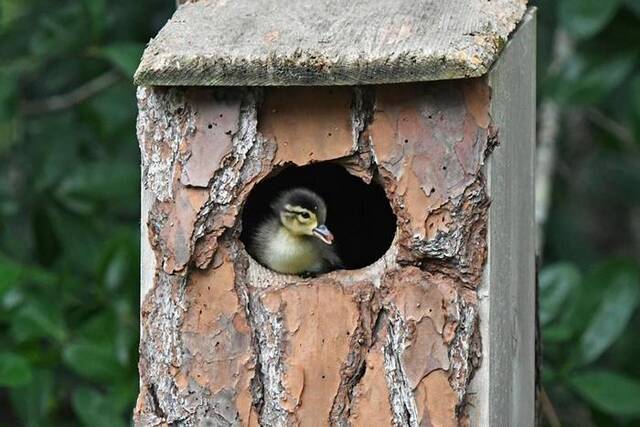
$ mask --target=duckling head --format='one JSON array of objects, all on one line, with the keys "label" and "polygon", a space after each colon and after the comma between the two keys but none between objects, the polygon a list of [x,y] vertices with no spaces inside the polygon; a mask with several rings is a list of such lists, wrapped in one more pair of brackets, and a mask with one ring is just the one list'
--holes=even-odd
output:
[{"label": "duckling head", "polygon": [[325,225],[327,213],[326,205],[323,199],[315,193],[305,188],[297,188],[283,192],[272,205],[273,210],[279,217],[282,226],[286,228],[288,232],[296,236],[314,236],[330,246],[333,242],[334,236]]}]

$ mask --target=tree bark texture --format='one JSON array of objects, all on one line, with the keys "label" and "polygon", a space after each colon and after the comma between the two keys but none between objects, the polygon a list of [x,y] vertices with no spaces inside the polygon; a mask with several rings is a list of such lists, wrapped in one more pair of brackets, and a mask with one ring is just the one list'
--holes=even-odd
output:
[{"label": "tree bark texture", "polygon": [[[485,266],[488,200],[482,166],[498,138],[490,118],[490,88],[485,78],[467,80],[364,87],[207,88],[140,87],[138,91],[138,135],[142,156],[143,206],[143,256],[140,361],[141,389],[134,415],[137,425],[231,426],[346,425],[359,426],[468,426],[468,408],[477,397],[467,393],[468,383],[482,360],[477,293]],[[365,181],[379,181],[397,218],[396,235],[387,253],[372,265],[358,270],[340,270],[309,279],[273,273],[253,260],[239,240],[243,203],[254,185],[289,164],[302,165],[324,161],[336,162]]]}]

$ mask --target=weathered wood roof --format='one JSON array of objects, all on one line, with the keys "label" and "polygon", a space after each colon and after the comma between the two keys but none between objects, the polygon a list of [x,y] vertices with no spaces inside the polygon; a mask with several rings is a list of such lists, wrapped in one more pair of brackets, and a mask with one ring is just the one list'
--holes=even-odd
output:
[{"label": "weathered wood roof", "polygon": [[147,47],[135,76],[137,85],[340,85],[385,83],[463,78],[483,75],[498,56],[508,37],[524,14],[527,0],[216,0],[199,0],[182,5]]}]

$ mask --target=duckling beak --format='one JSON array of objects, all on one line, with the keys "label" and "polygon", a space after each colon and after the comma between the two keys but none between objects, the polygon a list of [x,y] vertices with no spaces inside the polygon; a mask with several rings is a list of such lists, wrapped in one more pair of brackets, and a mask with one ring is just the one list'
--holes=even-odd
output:
[{"label": "duckling beak", "polygon": [[328,245],[331,245],[334,239],[333,235],[325,225],[321,225],[316,227],[312,230],[314,236],[318,238]]}]

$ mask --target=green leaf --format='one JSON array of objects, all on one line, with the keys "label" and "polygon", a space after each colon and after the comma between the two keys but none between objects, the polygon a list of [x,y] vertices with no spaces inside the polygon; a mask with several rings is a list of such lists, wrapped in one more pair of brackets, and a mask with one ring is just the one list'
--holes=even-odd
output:
[{"label": "green leaf", "polygon": [[633,79],[630,85],[630,89],[632,94],[632,102],[631,106],[635,114],[637,119],[640,120],[640,74],[637,74]]},{"label": "green leaf", "polygon": [[560,343],[566,342],[572,338],[574,334],[574,331],[570,324],[564,322],[556,325],[552,323],[548,326],[544,328],[543,334],[543,340],[545,344]]},{"label": "green leaf", "polygon": [[605,371],[589,371],[573,374],[569,379],[569,383],[573,390],[584,399],[600,410],[613,415],[624,416],[640,416],[640,384],[637,380],[628,378],[616,373]]},{"label": "green leaf", "polygon": [[101,53],[104,57],[123,72],[127,77],[133,77],[141,58],[144,47],[143,43],[116,43],[103,47]]},{"label": "green leaf", "polygon": [[638,144],[640,144],[640,73],[636,73],[636,75],[630,83],[629,88],[630,99],[631,101],[629,106],[632,126],[632,130],[634,131],[636,142]]},{"label": "green leaf", "polygon": [[636,16],[640,17],[640,0],[625,0],[625,3],[628,8],[631,9]]},{"label": "green leaf", "polygon": [[552,76],[546,84],[545,90],[560,103],[567,104],[587,105],[599,102],[625,81],[633,69],[638,57],[638,50],[626,51],[602,52],[599,48],[592,52],[579,52],[569,58],[563,65],[558,74]]},{"label": "green leaf", "polygon": [[558,12],[560,21],[570,34],[577,38],[588,38],[594,35],[604,28],[612,20],[620,5],[620,0],[561,0],[559,4],[559,8]]},{"label": "green leaf", "polygon": [[580,338],[578,346],[577,363],[584,365],[596,360],[603,352],[607,350],[622,333],[627,325],[640,300],[640,285],[637,273],[634,269],[621,267],[617,270],[611,270],[612,276],[605,279],[601,286],[606,287],[605,293],[587,328]]},{"label": "green leaf", "polygon": [[80,342],[69,345],[64,351],[63,358],[67,366],[81,376],[93,380],[110,382],[122,372],[123,368],[118,362],[112,346],[85,342]]},{"label": "green leaf", "polygon": [[28,8],[24,1],[20,0],[0,0],[0,28],[7,27],[15,20],[25,13]]},{"label": "green leaf", "polygon": [[93,389],[85,388],[74,391],[72,401],[74,410],[84,425],[91,427],[116,427],[125,426],[122,416],[117,409],[116,405],[106,397]]},{"label": "green leaf", "polygon": [[85,8],[85,12],[88,18],[88,22],[94,39],[98,39],[102,34],[106,25],[105,17],[107,16],[106,11],[106,4],[105,0],[81,0]]},{"label": "green leaf", "polygon": [[59,305],[55,304],[49,304],[39,301],[34,301],[19,308],[11,323],[11,331],[16,340],[20,342],[43,337],[49,337],[61,342],[66,339],[66,329]]},{"label": "green leaf", "polygon": [[3,257],[0,257],[0,299],[7,291],[16,287],[21,283],[23,275],[23,268],[20,266]]},{"label": "green leaf", "polygon": [[134,374],[123,381],[116,384],[108,390],[109,397],[114,407],[119,411],[126,411],[127,414],[131,413],[132,403],[135,402],[138,394],[139,382]]},{"label": "green leaf", "polygon": [[33,266],[27,266],[21,265],[0,254],[0,297],[7,291],[18,287],[24,282],[30,282],[45,286],[53,285],[57,281],[57,277],[49,271]]},{"label": "green leaf", "polygon": [[89,342],[96,345],[112,348],[118,328],[117,319],[113,312],[105,308],[100,312],[85,320],[77,327],[76,331],[79,337],[85,342]]},{"label": "green leaf", "polygon": [[[97,138],[96,142],[103,144],[110,149],[115,147],[112,141],[118,141],[118,145],[129,148],[136,145],[135,130],[135,118],[137,111],[134,92],[130,81],[123,79],[106,90],[102,92],[88,102],[83,118],[89,126],[96,130]],[[129,164],[134,166],[138,163],[121,161],[117,159],[109,159],[112,164],[115,160],[120,165],[125,166]]]},{"label": "green leaf", "polygon": [[106,255],[98,272],[102,278],[106,290],[110,292],[116,291],[122,286],[127,284],[130,279],[135,267],[133,264],[137,258],[137,254],[133,253],[128,246],[126,241],[118,241],[119,245],[114,245]]},{"label": "green leaf", "polygon": [[13,119],[17,113],[18,89],[18,78],[12,74],[0,69],[0,123],[5,123]]},{"label": "green leaf", "polygon": [[[623,260],[611,259],[595,266],[580,283],[576,290],[572,293],[571,297],[567,299],[554,320],[544,327],[543,334],[545,342],[549,343],[566,342],[573,339],[577,341],[591,323],[595,314],[598,310],[609,288],[608,288],[623,271],[627,274],[637,274],[637,267],[634,263]],[[577,347],[571,360],[574,364],[577,359]]]},{"label": "green leaf", "polygon": [[32,379],[28,384],[20,387],[13,388],[10,393],[12,405],[26,427],[35,427],[45,425],[44,421],[51,410],[54,397],[54,382],[52,370],[40,370],[34,372]]},{"label": "green leaf", "polygon": [[4,121],[0,119],[0,155],[4,154],[17,143],[20,139],[21,134],[22,130],[22,122],[17,116],[12,118],[4,120]]},{"label": "green leaf", "polygon": [[32,376],[31,368],[27,360],[23,357],[14,353],[4,352],[0,354],[0,386],[15,387],[25,385],[31,380]]},{"label": "green leaf", "polygon": [[77,166],[74,170],[69,172],[64,180],[60,184],[56,192],[57,199],[67,208],[78,213],[90,213],[99,207],[106,208],[116,208],[122,205],[136,202],[139,192],[138,188],[139,172],[134,164],[122,164],[117,169],[113,168],[112,162],[92,162]]},{"label": "green leaf", "polygon": [[628,274],[635,275],[637,270],[636,266],[633,262],[617,259],[611,259],[594,266],[586,276],[581,285],[579,294],[577,300],[578,303],[573,314],[575,323],[577,328],[580,332],[584,331],[592,319],[594,314],[600,305],[610,285],[622,274]]},{"label": "green leaf", "polygon": [[542,325],[547,325],[556,317],[565,304],[567,300],[574,290],[576,290],[580,283],[581,277],[579,270],[571,263],[559,263],[544,268],[541,272],[539,278],[539,311],[540,321]]}]

